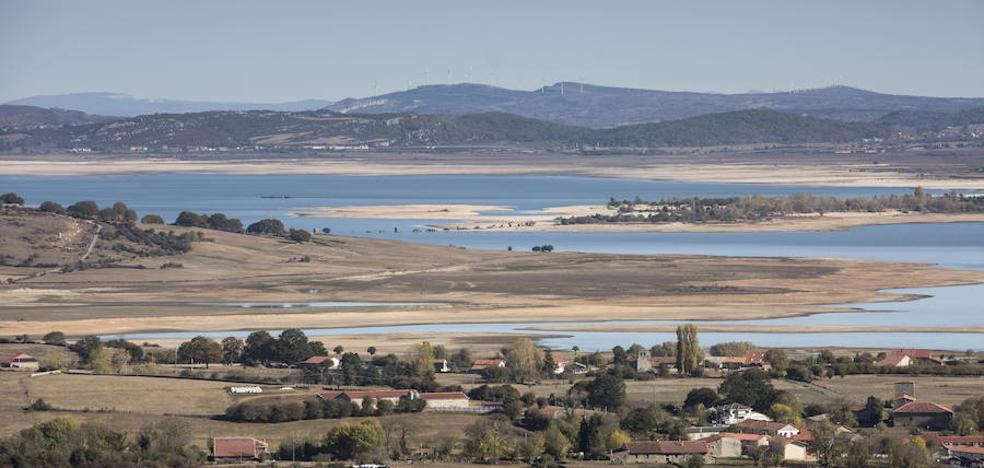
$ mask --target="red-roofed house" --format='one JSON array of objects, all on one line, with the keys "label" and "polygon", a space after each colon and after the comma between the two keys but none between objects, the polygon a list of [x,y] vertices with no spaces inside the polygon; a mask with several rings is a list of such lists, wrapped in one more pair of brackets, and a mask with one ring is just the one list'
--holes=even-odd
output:
[{"label": "red-roofed house", "polygon": [[720,433],[701,439],[708,446],[708,454],[716,458],[740,458],[742,454],[742,442],[737,438],[726,434]]},{"label": "red-roofed house", "polygon": [[340,365],[340,358],[333,356],[322,356],[313,356],[299,363],[302,367],[324,366],[328,369],[337,369]]},{"label": "red-roofed house", "polygon": [[16,353],[0,361],[0,368],[28,371],[34,371],[39,370],[40,364],[38,360],[32,356],[25,353]]},{"label": "red-roofed house", "polygon": [[791,424],[778,422],[754,420],[748,419],[738,423],[738,427],[744,432],[749,432],[761,434],[773,434],[788,438],[794,437],[800,433],[800,430]]},{"label": "red-roofed house", "polygon": [[212,442],[213,450],[213,460],[220,460],[229,461],[238,460],[260,460],[264,455],[268,453],[268,443],[254,438],[246,437],[215,437]]},{"label": "red-roofed house", "polygon": [[944,444],[941,449],[943,455],[948,456],[952,458],[951,464],[955,464],[958,466],[975,466],[977,467],[984,466],[984,447],[969,445],[958,445]]},{"label": "red-roofed house", "polygon": [[681,462],[692,456],[698,456],[706,459],[710,458],[707,443],[701,439],[694,441],[633,441],[625,443],[622,447],[613,453],[613,458],[624,464],[653,464],[657,463],[672,464]]},{"label": "red-roofed house", "polygon": [[467,395],[461,392],[431,392],[429,393],[420,393],[418,397],[425,400],[427,409],[439,410],[452,410],[470,407],[470,401]]},{"label": "red-roofed house", "polygon": [[501,359],[481,359],[473,361],[470,371],[473,372],[481,372],[487,368],[494,367],[504,368],[506,365],[505,361]]},{"label": "red-roofed house", "polygon": [[914,364],[925,365],[944,365],[943,360],[932,356],[931,351],[927,350],[913,349],[898,349],[888,352],[885,358],[876,362],[875,365],[879,366],[902,367],[907,367]]},{"label": "red-roofed house", "polygon": [[929,402],[914,401],[891,410],[893,422],[897,426],[904,426],[917,427],[932,430],[941,430],[949,427],[954,413],[951,409],[935,403]]}]

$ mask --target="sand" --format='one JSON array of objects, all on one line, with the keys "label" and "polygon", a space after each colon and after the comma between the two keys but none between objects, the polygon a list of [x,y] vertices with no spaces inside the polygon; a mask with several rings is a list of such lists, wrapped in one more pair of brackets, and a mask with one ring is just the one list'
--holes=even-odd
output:
[{"label": "sand", "polygon": [[[660,157],[610,156],[604,158],[569,155],[454,155],[447,156],[402,154],[368,154],[336,155],[314,158],[301,156],[296,159],[272,158],[248,158],[231,154],[225,160],[179,160],[163,156],[143,155],[109,158],[73,159],[63,154],[24,156],[10,155],[0,165],[0,175],[91,175],[137,173],[317,174],[356,175],[516,175],[521,174],[564,175],[699,182],[714,182],[824,186],[863,187],[922,187],[938,189],[984,189],[984,177],[954,177],[918,172],[907,167],[869,161],[869,159],[886,159],[888,155],[875,155],[849,159],[838,158],[830,163],[816,162],[802,158],[775,159],[764,163],[761,158],[739,154],[725,161],[686,155]],[[833,158],[831,154],[819,153],[814,159]]]},{"label": "sand", "polygon": [[629,223],[561,224],[556,221],[557,217],[589,216],[594,214],[613,215],[618,211],[603,205],[575,205],[545,208],[534,213],[513,214],[507,213],[515,207],[487,205],[449,204],[429,204],[425,205],[381,205],[320,207],[294,213],[302,217],[386,219],[390,220],[409,219],[446,220],[461,221],[454,224],[435,224],[430,227],[449,231],[462,230],[555,232],[775,232],[834,231],[869,225],[964,222],[984,222],[984,213],[926,213],[887,211],[879,213],[857,212],[830,212],[823,214],[796,214],[767,221],[732,223]]}]

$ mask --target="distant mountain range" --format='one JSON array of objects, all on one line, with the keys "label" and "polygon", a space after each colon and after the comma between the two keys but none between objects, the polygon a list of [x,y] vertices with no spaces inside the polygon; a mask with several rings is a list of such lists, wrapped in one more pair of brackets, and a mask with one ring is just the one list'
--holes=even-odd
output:
[{"label": "distant mountain range", "polygon": [[187,113],[192,112],[266,110],[292,112],[319,109],[331,104],[331,101],[321,100],[307,100],[279,103],[229,102],[190,101],[159,99],[146,99],[136,98],[126,94],[102,92],[36,96],[10,101],[5,104],[76,110],[91,114],[121,117],[128,117],[158,113]]},{"label": "distant mountain range", "polygon": [[0,129],[29,129],[41,127],[58,127],[68,125],[78,125],[106,121],[115,118],[88,114],[80,111],[57,109],[49,109],[31,106],[13,105],[0,105]]},{"label": "distant mountain range", "polygon": [[514,90],[479,84],[427,85],[403,91],[362,98],[349,98],[333,103],[321,100],[307,100],[283,103],[218,102],[141,99],[118,93],[90,93],[38,96],[12,101],[7,104],[76,110],[98,115],[129,117],[157,113],[262,110],[297,112],[323,109],[346,114],[379,114],[402,113],[460,115],[500,112],[571,125],[595,128],[608,128],[635,124],[676,120],[707,114],[756,109],[764,109],[836,120],[871,122],[895,112],[951,113],[971,108],[984,108],[984,98],[947,98],[883,94],[845,86],[773,93],[755,92],[732,94],[663,91],[600,86],[568,82],[564,82],[534,90]]},{"label": "distant mountain range", "polygon": [[532,91],[512,90],[476,84],[436,85],[421,86],[410,90],[357,99],[344,99],[325,108],[336,112],[365,114],[410,112],[429,114],[461,115],[488,112],[503,112],[565,124],[599,128],[681,119],[705,114],[754,109],[767,109],[844,121],[875,121],[890,113],[900,111],[953,112],[973,107],[984,107],[984,98],[943,98],[884,94],[843,86],[789,92],[728,94],[677,92],[608,87],[568,82],[563,82]]},{"label": "distant mountain range", "polygon": [[151,150],[199,150],[206,147],[235,149],[350,148],[355,146],[440,147],[486,145],[518,145],[549,148],[710,146],[765,143],[840,143],[889,134],[889,127],[872,123],[844,122],[766,110],[745,110],[699,116],[681,120],[599,129],[572,126],[499,112],[455,116],[422,114],[343,114],[331,111],[301,112],[272,112],[268,111],[156,114],[82,125],[8,132],[0,135],[0,148],[10,150],[88,148],[98,151],[126,151],[135,147]]}]

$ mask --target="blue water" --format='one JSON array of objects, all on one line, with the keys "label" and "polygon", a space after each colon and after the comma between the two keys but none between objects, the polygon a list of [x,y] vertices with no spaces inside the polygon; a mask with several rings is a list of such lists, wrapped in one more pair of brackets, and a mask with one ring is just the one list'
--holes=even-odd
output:
[{"label": "blue water", "polygon": [[[604,203],[609,197],[651,199],[694,196],[784,195],[799,192],[842,197],[909,193],[909,188],[827,188],[772,185],[695,183],[552,176],[375,176],[152,174],[72,177],[0,177],[0,192],[15,191],[33,205],[49,199],[66,205],[86,198],[107,206],[120,199],[142,214],[156,213],[171,221],[180,211],[221,212],[249,223],[267,217],[282,219],[288,226],[310,228],[331,227],[334,233],[476,248],[529,250],[533,245],[551,244],[561,251],[655,254],[666,253],[711,255],[852,258],[930,263],[953,268],[984,269],[984,223],[922,224],[872,226],[834,232],[695,233],[570,233],[461,231],[412,232],[413,228],[425,226],[430,220],[391,220],[300,218],[293,215],[295,211],[322,206],[428,203],[459,203],[509,206],[520,212],[555,206]],[[984,326],[984,285],[905,291],[933,297],[904,303],[850,305],[882,313],[842,313],[741,323],[785,325],[891,325]],[[703,344],[741,339],[767,346],[810,346],[933,347],[962,350],[967,348],[984,349],[984,334],[853,333],[837,334],[761,334],[701,333]],[[573,337],[545,339],[548,346],[608,349],[617,344],[652,344],[672,338],[671,334],[647,333],[576,332]],[[448,331],[518,332],[519,328],[546,324],[477,324],[311,330],[323,334]]]}]

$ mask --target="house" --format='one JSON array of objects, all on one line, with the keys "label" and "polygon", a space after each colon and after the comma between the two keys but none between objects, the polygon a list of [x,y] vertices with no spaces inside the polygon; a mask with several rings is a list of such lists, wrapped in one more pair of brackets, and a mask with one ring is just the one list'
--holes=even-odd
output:
[{"label": "house", "polygon": [[688,440],[696,440],[703,439],[720,434],[727,431],[730,427],[730,425],[711,425],[709,426],[692,426],[687,428],[687,436]]},{"label": "house", "polygon": [[783,460],[790,461],[805,461],[813,459],[808,453],[808,444],[801,441],[780,437],[775,437],[771,439],[771,443],[776,443],[782,447]]},{"label": "house", "polygon": [[742,432],[748,432],[760,434],[772,434],[788,438],[792,438],[799,434],[800,430],[791,424],[778,422],[754,420],[749,419],[740,422],[738,425]]},{"label": "house", "polygon": [[697,456],[706,459],[710,458],[707,444],[702,440],[695,441],[633,441],[625,443],[622,447],[612,453],[612,458],[624,464],[678,464],[693,456]]},{"label": "house", "polygon": [[638,373],[653,371],[653,372],[657,371],[661,366],[665,366],[669,370],[675,370],[676,362],[676,357],[670,356],[651,356],[649,351],[645,350],[638,354],[635,363],[635,368]]},{"label": "house", "polygon": [[772,421],[769,417],[761,413],[755,411],[750,407],[737,403],[733,403],[725,406],[715,408],[714,421],[715,423],[727,425],[737,424],[745,420]]},{"label": "house", "polygon": [[420,393],[418,397],[425,401],[427,409],[440,410],[445,411],[470,407],[470,401],[467,395],[461,392],[432,392],[430,393]]},{"label": "house", "polygon": [[240,460],[261,460],[268,452],[269,446],[267,442],[249,437],[215,437],[212,441],[212,458],[215,460],[231,461]]},{"label": "house", "polygon": [[945,457],[949,457],[949,465],[976,467],[984,467],[984,447],[963,445],[952,445],[944,444],[941,448],[941,454]]},{"label": "house", "polygon": [[556,366],[553,372],[556,375],[561,375],[568,371],[569,371],[574,375],[584,375],[588,373],[589,369],[587,365],[574,361],[561,361],[556,363]]},{"label": "house", "polygon": [[738,440],[743,449],[750,447],[756,447],[767,446],[769,443],[769,436],[763,434],[741,433],[735,433],[723,432],[719,435],[737,440]]},{"label": "house", "polygon": [[496,367],[500,368],[504,368],[506,365],[505,361],[501,359],[480,359],[475,361],[474,360],[469,372],[481,372],[488,368]]},{"label": "house", "polygon": [[750,349],[739,356],[731,356],[705,357],[705,365],[710,364],[711,366],[729,370],[738,370],[756,367],[767,369],[771,367],[765,360],[766,349]]},{"label": "house", "polygon": [[40,369],[40,364],[38,360],[32,356],[25,353],[16,353],[0,361],[0,368],[27,371],[36,371]]},{"label": "house", "polygon": [[451,368],[449,367],[447,359],[435,359],[433,362],[433,367],[435,372],[440,373],[446,373],[451,371]]},{"label": "house", "polygon": [[902,367],[907,367],[913,365],[945,365],[942,359],[932,356],[931,351],[927,350],[913,349],[898,349],[888,352],[884,358],[874,363],[877,366]]},{"label": "house", "polygon": [[[339,400],[346,400],[358,406],[362,406],[364,400],[369,399],[376,401],[387,400],[395,404],[399,403],[400,399],[405,398],[412,400],[419,398],[419,393],[415,390],[408,389],[406,390],[385,390],[353,391],[344,391],[338,394],[332,399]],[[322,394],[318,394],[318,397],[323,399]],[[333,392],[323,392],[327,394]]]},{"label": "house", "polygon": [[302,367],[310,367],[323,366],[330,370],[338,369],[340,365],[340,358],[333,356],[328,356],[321,355],[317,356],[313,356],[298,364]]},{"label": "house", "polygon": [[702,439],[707,446],[709,455],[715,458],[740,458],[742,454],[742,443],[738,438],[723,434],[718,434]]},{"label": "house", "polygon": [[940,430],[948,428],[954,414],[953,410],[944,406],[935,403],[929,402],[914,401],[894,409],[891,411],[893,423],[897,426],[917,427],[930,430]]}]

